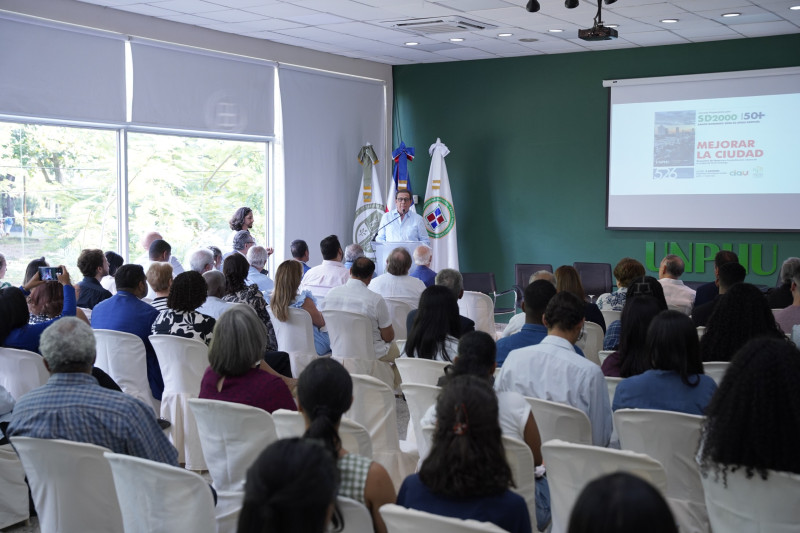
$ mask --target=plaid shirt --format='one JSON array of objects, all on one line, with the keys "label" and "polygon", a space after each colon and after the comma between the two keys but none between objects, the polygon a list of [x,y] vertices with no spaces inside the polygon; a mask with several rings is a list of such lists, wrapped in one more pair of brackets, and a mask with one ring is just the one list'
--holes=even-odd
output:
[{"label": "plaid shirt", "polygon": [[48,439],[61,439],[104,446],[114,452],[138,457],[177,466],[178,453],[158,425],[152,408],[140,400],[123,393],[102,388],[94,377],[85,373],[56,373],[51,375],[46,385],[31,391],[20,398],[14,409],[7,433],[11,436],[23,436]]}]

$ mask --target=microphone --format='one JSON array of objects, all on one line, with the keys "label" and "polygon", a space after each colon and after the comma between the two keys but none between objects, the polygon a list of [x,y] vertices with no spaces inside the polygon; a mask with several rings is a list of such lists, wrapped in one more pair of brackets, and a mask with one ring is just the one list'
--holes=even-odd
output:
[{"label": "microphone", "polygon": [[402,217],[404,213],[399,213],[397,217],[378,228],[378,229],[373,236],[371,240],[371,241],[375,241],[381,229],[382,229],[394,222]]}]

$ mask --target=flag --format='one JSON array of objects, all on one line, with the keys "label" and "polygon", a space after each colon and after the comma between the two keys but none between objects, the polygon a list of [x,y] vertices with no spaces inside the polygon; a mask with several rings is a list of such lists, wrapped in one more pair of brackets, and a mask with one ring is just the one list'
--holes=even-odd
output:
[{"label": "flag", "polygon": [[380,189],[380,184],[375,166],[379,161],[373,147],[368,143],[359,150],[358,160],[362,167],[362,178],[361,185],[357,200],[353,230],[353,242],[358,243],[364,250],[366,256],[374,260],[375,254],[372,248],[372,239],[378,230],[380,221],[385,209]]},{"label": "flag", "polygon": [[[386,212],[390,211],[394,203],[395,194],[398,189],[407,189],[411,193],[413,202],[413,194],[410,179],[408,172],[408,162],[413,160],[415,155],[415,151],[414,147],[408,147],[401,141],[400,145],[393,151],[392,155],[394,164],[393,173],[393,179],[391,183],[386,205]],[[417,212],[413,203],[409,208],[415,213]]]},{"label": "flag", "polygon": [[448,175],[444,159],[449,153],[449,149],[437,138],[437,142],[430,147],[431,162],[422,214],[431,242],[433,257],[431,268],[437,272],[444,268],[459,269],[457,243],[456,218],[449,181]]}]

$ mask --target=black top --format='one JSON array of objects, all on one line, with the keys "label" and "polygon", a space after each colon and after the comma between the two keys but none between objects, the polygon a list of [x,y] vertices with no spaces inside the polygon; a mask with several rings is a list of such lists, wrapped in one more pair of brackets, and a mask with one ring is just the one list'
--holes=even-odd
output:
[{"label": "black top", "polygon": [[77,307],[93,309],[95,305],[106,299],[111,298],[112,294],[102,286],[96,278],[89,277],[85,277],[78,285],[80,289],[77,303]]}]

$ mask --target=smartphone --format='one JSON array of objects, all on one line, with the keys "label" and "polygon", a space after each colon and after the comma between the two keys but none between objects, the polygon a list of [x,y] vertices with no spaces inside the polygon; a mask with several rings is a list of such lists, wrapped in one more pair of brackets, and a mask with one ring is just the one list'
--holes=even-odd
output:
[{"label": "smartphone", "polygon": [[52,281],[57,280],[57,276],[62,274],[62,269],[59,267],[39,267],[38,269],[41,281]]}]

